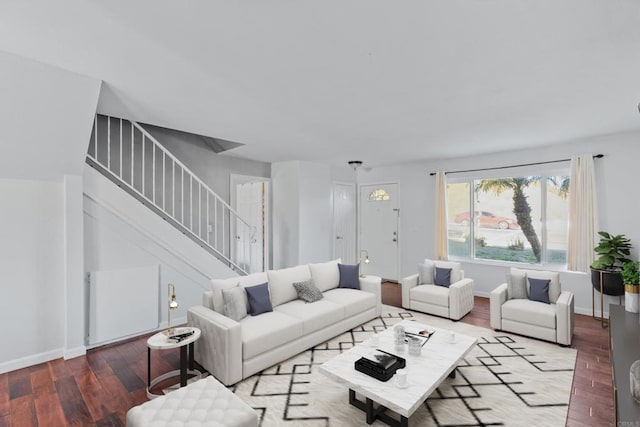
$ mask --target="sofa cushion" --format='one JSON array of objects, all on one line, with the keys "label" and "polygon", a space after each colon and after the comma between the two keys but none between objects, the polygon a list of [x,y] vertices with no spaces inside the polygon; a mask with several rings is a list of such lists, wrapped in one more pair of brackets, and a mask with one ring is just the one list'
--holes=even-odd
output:
[{"label": "sofa cushion", "polygon": [[308,334],[319,330],[344,319],[344,307],[339,304],[323,299],[312,304],[308,304],[301,300],[294,300],[276,307],[276,311],[283,313],[294,318],[299,319],[303,322],[303,334]]},{"label": "sofa cushion", "polygon": [[240,287],[252,286],[267,282],[267,274],[263,272],[244,276],[239,276],[226,279],[211,279],[212,288],[213,310],[224,315],[224,303],[222,295],[222,289],[229,289],[239,285]]},{"label": "sofa cushion", "polygon": [[522,270],[513,270],[506,273],[507,285],[507,299],[527,299],[528,297],[527,288],[528,290],[527,282],[527,278],[526,273]]},{"label": "sofa cushion", "polygon": [[451,274],[452,270],[451,268],[447,268],[435,267],[435,275],[434,284],[438,286],[449,287],[451,284]]},{"label": "sofa cushion", "polygon": [[321,300],[323,297],[322,292],[315,286],[314,279],[312,278],[308,280],[303,282],[297,282],[293,283],[294,288],[295,288],[299,298],[307,303],[312,303]]},{"label": "sofa cushion", "polygon": [[338,264],[341,263],[341,258],[336,260],[324,263],[310,264],[309,265],[310,272],[316,286],[323,292],[331,289],[338,288],[340,276],[339,271]]},{"label": "sofa cushion", "polygon": [[511,271],[518,270],[525,272],[527,277],[546,280],[550,280],[549,289],[549,298],[550,302],[555,304],[561,293],[560,275],[558,272],[554,272],[541,270],[519,269],[511,267]]},{"label": "sofa cushion", "polygon": [[360,289],[359,278],[359,264],[351,265],[347,265],[338,263],[340,279],[339,280],[339,288],[343,288]]},{"label": "sofa cushion", "polygon": [[435,285],[420,285],[410,289],[410,300],[414,300],[426,303],[447,307],[449,306],[449,288]]},{"label": "sofa cushion", "polygon": [[247,316],[248,312],[247,311],[247,296],[244,288],[240,286],[236,286],[229,289],[222,289],[222,292],[224,304],[224,315],[236,321],[238,321]]},{"label": "sofa cushion", "polygon": [[[457,262],[441,261],[437,260],[433,262],[435,267],[446,268],[452,268],[451,277],[451,284],[458,282],[462,279],[461,264]],[[427,259],[425,259],[425,262],[430,261]]]},{"label": "sofa cushion", "polygon": [[240,321],[242,335],[243,349],[243,360],[248,359],[296,339],[300,338],[303,334],[303,324],[302,320],[294,318],[278,311],[273,311],[256,316],[248,316]]},{"label": "sofa cushion", "polygon": [[555,304],[546,304],[526,299],[512,299],[505,302],[501,307],[503,319],[507,319],[521,323],[529,324],[547,328],[556,329]]},{"label": "sofa cushion", "polygon": [[297,293],[293,285],[294,282],[302,282],[310,279],[311,275],[308,264],[295,267],[277,270],[269,270],[267,273],[271,295],[271,301],[274,307],[287,302],[297,299]]},{"label": "sofa cushion", "polygon": [[370,292],[346,288],[336,288],[323,293],[324,299],[335,303],[344,307],[344,314],[345,318],[350,317],[370,309],[375,309],[377,306],[376,295]]},{"label": "sofa cushion", "polygon": [[418,272],[419,278],[418,285],[427,284],[434,284],[434,279],[435,275],[434,270],[435,267],[433,262],[429,260],[425,260],[425,262],[421,264],[418,264]]},{"label": "sofa cushion", "polygon": [[244,289],[247,295],[249,304],[249,313],[252,316],[256,316],[260,314],[273,311],[273,307],[271,303],[268,284],[266,282],[262,284],[254,286],[248,286]]}]

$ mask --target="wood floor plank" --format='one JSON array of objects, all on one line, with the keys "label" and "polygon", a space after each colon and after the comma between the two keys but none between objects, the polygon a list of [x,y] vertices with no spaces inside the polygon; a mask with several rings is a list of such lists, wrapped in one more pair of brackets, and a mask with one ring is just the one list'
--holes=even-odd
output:
[{"label": "wood floor plank", "polygon": [[56,392],[53,393],[44,393],[36,397],[34,403],[38,424],[42,426],[63,426],[67,424],[67,421],[63,412],[61,403]]},{"label": "wood floor plank", "polygon": [[11,420],[11,424],[15,426],[32,426],[37,425],[37,417],[35,409],[34,400],[32,395],[24,395],[10,400],[11,409],[10,414]]},{"label": "wood floor plank", "polygon": [[3,374],[0,374],[0,420],[4,417],[8,417],[10,413],[10,404],[9,393],[8,378],[8,374],[7,373]]},{"label": "wood floor plank", "polygon": [[56,392],[54,384],[51,376],[51,372],[45,364],[44,369],[40,369],[32,372],[31,373],[30,377],[32,389],[35,396],[54,393]]},{"label": "wood floor plank", "polygon": [[77,385],[91,415],[93,420],[98,420],[102,419],[113,411],[107,407],[105,400],[105,394],[107,393],[103,388],[93,372],[91,371],[79,376],[74,375]]},{"label": "wood floor plank", "polygon": [[74,377],[72,376],[68,376],[55,381],[56,390],[67,422],[72,425],[87,425],[92,423],[93,421],[91,414],[81,394]]},{"label": "wood floor plank", "polygon": [[30,376],[30,372],[29,368],[25,368],[10,372],[9,373],[9,399],[13,400],[20,397],[30,395],[32,394],[33,390],[31,386]]}]

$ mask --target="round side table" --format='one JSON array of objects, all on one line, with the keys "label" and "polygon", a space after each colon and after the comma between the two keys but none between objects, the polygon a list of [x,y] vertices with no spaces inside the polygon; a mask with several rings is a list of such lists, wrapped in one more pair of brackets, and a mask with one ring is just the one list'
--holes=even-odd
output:
[{"label": "round side table", "polygon": [[[194,368],[194,343],[201,337],[201,332],[199,328],[191,327],[174,328],[173,335],[193,331],[192,335],[181,341],[170,340],[165,330],[150,337],[147,341],[148,379],[147,396],[150,400],[163,395],[155,394],[151,392],[152,387],[160,382],[172,377],[180,375],[180,387],[187,386],[187,374],[194,375],[197,379],[201,379],[202,373]],[[175,348],[180,348],[180,369],[168,372],[157,377],[151,380],[151,350],[166,350]]]}]

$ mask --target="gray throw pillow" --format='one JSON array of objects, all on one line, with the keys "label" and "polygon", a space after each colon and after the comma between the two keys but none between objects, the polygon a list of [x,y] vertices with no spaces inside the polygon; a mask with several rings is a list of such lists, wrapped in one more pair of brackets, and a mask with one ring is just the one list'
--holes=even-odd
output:
[{"label": "gray throw pillow", "polygon": [[418,264],[418,271],[419,279],[418,284],[421,285],[426,284],[430,284],[428,285],[434,284],[434,276],[435,278],[434,269],[435,267],[433,262],[429,261],[424,263]]},{"label": "gray throw pillow", "polygon": [[312,278],[302,282],[297,282],[293,283],[294,288],[295,288],[299,298],[303,300],[308,303],[311,303],[322,299],[323,295],[321,291],[316,287],[314,282]]},{"label": "gray throw pillow", "polygon": [[451,283],[451,274],[452,268],[445,268],[435,267],[435,277],[434,284],[438,286],[450,287]]},{"label": "gray throw pillow", "polygon": [[245,300],[245,292],[243,288],[238,285],[232,288],[222,290],[223,306],[223,314],[228,317],[236,321],[239,321],[247,316],[247,308]]},{"label": "gray throw pillow", "polygon": [[244,288],[248,298],[249,304],[249,314],[255,316],[267,312],[272,312],[273,310],[269,292],[268,283],[264,283],[259,285]]},{"label": "gray throw pillow", "polygon": [[507,295],[508,299],[527,299],[528,297],[527,290],[526,273],[517,271],[506,272],[507,283],[508,287],[507,291]]},{"label": "gray throw pillow", "polygon": [[530,291],[530,295],[529,299],[532,301],[536,301],[548,304],[550,304],[549,293],[549,288],[550,280],[542,279],[528,278]]}]

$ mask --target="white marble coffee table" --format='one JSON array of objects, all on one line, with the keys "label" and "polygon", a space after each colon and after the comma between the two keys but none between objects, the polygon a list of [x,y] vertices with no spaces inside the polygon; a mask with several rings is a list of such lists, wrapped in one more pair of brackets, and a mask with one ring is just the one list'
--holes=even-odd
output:
[{"label": "white marble coffee table", "polygon": [[[394,349],[393,327],[379,334],[379,344],[373,347],[368,340],[322,364],[319,369],[321,373],[349,387],[349,402],[366,413],[367,423],[370,424],[377,419],[393,426],[408,426],[408,419],[448,375],[455,375],[454,369],[477,343],[477,338],[456,333],[454,342],[449,341],[452,332],[408,320],[404,320],[397,324],[404,326],[407,332],[417,332],[424,329],[436,331],[422,348],[421,356],[409,356],[406,347],[404,353],[396,353]],[[408,385],[403,388],[397,386],[394,378],[383,382],[355,370],[354,363],[362,356],[372,351],[374,347],[395,354],[406,359],[406,368],[408,375]],[[400,415],[399,421],[386,413],[388,409]],[[363,402],[356,398],[356,392],[367,399]],[[379,405],[376,409],[374,403]]]}]

